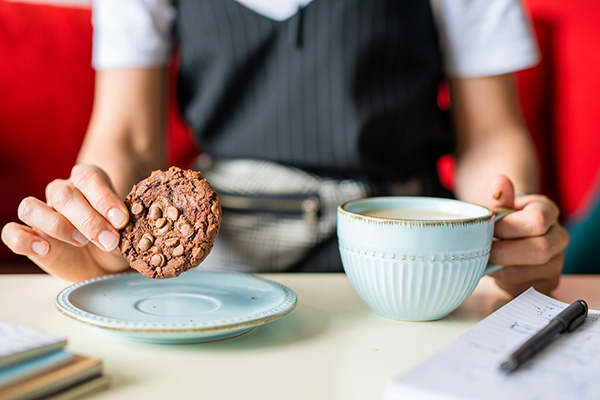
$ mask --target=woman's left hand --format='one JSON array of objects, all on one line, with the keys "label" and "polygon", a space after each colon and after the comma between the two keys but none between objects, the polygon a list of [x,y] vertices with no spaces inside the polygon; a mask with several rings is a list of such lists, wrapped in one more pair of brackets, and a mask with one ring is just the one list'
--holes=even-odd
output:
[{"label": "woman's left hand", "polygon": [[494,239],[490,255],[490,262],[505,266],[491,275],[500,288],[515,296],[532,286],[540,292],[548,294],[558,286],[564,262],[564,251],[569,241],[567,231],[558,223],[559,210],[556,204],[544,195],[523,195],[516,197],[512,183],[505,175],[495,178],[488,191],[485,205],[490,208],[505,207],[516,210],[495,224]]}]

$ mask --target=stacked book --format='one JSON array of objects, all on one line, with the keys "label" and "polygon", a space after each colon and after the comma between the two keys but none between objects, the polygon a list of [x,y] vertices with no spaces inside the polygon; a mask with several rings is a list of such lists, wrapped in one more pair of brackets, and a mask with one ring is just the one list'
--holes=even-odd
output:
[{"label": "stacked book", "polygon": [[101,360],[73,353],[66,349],[66,338],[25,326],[0,321],[0,399],[4,400],[29,399],[72,399],[96,390],[100,390],[108,385],[108,380],[102,373],[102,365]]}]

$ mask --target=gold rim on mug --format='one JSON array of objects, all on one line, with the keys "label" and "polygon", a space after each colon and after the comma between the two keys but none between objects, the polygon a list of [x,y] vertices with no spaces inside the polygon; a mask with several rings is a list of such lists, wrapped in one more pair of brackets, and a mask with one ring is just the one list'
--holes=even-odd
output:
[{"label": "gold rim on mug", "polygon": [[[351,200],[343,203],[338,206],[338,212],[345,214],[352,218],[359,220],[373,221],[377,223],[392,224],[414,225],[425,226],[441,226],[448,225],[452,226],[461,225],[467,225],[480,222],[485,221],[494,217],[496,222],[515,211],[505,207],[496,207],[491,209],[485,206],[467,201],[451,199],[444,199],[432,197],[422,197],[427,200],[441,200],[451,202],[458,202],[481,208],[488,211],[485,215],[474,217],[457,218],[447,219],[415,219],[375,216],[365,215],[357,212],[349,211],[344,208],[351,204],[372,199],[390,199],[386,197],[373,197],[369,198]],[[410,199],[421,198],[421,197],[410,197]]]}]

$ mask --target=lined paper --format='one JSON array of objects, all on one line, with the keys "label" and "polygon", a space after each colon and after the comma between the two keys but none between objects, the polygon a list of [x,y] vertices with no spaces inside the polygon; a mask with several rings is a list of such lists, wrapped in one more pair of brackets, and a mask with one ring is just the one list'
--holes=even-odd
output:
[{"label": "lined paper", "polygon": [[393,380],[386,389],[386,399],[392,400],[407,399],[494,399],[529,400],[600,399],[600,311],[590,310],[586,322],[571,333],[562,335],[527,363],[511,374],[500,371],[499,366],[509,355],[565,308],[569,305],[530,289],[477,324],[470,330],[432,357],[405,374]]}]

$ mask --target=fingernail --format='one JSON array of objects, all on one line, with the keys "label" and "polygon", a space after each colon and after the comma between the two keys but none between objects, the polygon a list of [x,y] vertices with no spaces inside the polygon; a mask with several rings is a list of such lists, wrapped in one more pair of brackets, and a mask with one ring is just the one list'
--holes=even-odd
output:
[{"label": "fingernail", "polygon": [[80,232],[76,230],[77,231],[74,231],[72,236],[75,241],[81,244],[86,244],[88,241],[88,239]]},{"label": "fingernail", "polygon": [[43,256],[47,254],[49,249],[49,245],[45,242],[39,241],[34,241],[31,246],[33,252],[39,255]]},{"label": "fingernail", "polygon": [[107,215],[109,220],[111,223],[115,228],[119,228],[123,226],[124,225],[126,221],[126,217],[125,213],[118,208],[113,208],[111,209],[110,209]]},{"label": "fingernail", "polygon": [[117,237],[113,232],[109,231],[104,231],[99,234],[98,239],[99,243],[107,250],[111,251],[115,249],[117,245],[118,241]]}]

